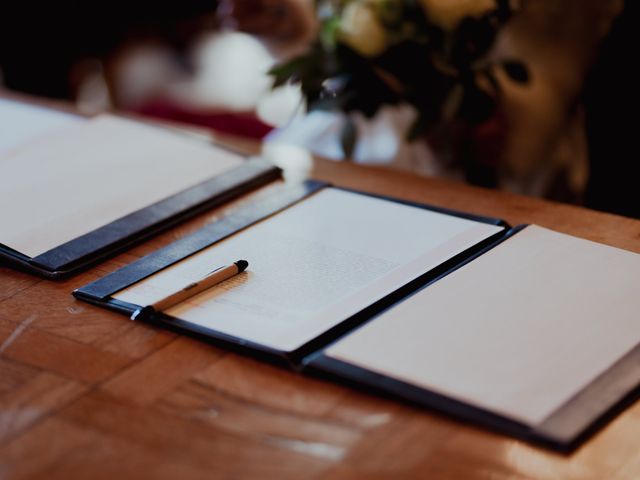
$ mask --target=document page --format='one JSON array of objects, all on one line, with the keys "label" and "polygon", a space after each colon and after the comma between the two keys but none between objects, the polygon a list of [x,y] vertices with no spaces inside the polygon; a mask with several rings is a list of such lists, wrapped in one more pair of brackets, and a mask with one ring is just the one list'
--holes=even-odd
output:
[{"label": "document page", "polygon": [[332,346],[324,353],[328,356],[421,387],[534,426],[539,424],[640,342],[640,255],[534,226],[528,227],[477,259],[383,313]]},{"label": "document page", "polygon": [[85,118],[70,114],[19,102],[0,98],[0,156],[4,153],[45,135],[57,132],[69,126],[86,121]]},{"label": "document page", "polygon": [[76,123],[0,154],[0,243],[29,256],[34,257],[75,238],[242,164],[242,157],[167,130],[116,117],[106,115],[83,122]]},{"label": "document page", "polygon": [[326,188],[292,207],[114,295],[118,299],[142,306],[150,304],[219,267],[243,258],[250,263],[247,271],[168,310],[169,314],[211,329],[284,351],[294,350],[369,305],[460,252],[499,231],[503,228],[333,188]]}]

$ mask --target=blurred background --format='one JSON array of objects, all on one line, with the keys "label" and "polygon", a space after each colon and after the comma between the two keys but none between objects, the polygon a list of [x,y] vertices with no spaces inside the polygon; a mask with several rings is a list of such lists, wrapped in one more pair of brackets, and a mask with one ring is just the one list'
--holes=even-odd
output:
[{"label": "blurred background", "polygon": [[[305,115],[299,90],[290,84],[272,91],[268,70],[276,63],[302,52],[316,31],[310,0],[183,0],[179,2],[124,1],[88,2],[61,0],[57,2],[4,2],[0,8],[0,83],[5,89],[44,97],[69,100],[84,113],[92,114],[115,109],[164,120],[185,123],[250,140],[299,145],[326,157],[344,161],[337,146],[336,125],[341,119],[330,115]],[[518,13],[500,34],[495,48],[500,54],[516,56],[528,65],[531,81],[526,85],[505,84],[494,121],[479,126],[472,134],[472,162],[451,162],[451,152],[440,151],[437,145],[403,142],[400,133],[408,123],[406,110],[385,111],[372,122],[360,122],[361,140],[351,161],[379,164],[408,170],[418,175],[435,175],[576,204],[640,218],[640,179],[634,139],[638,76],[635,64],[637,2],[614,0],[522,0]]]}]

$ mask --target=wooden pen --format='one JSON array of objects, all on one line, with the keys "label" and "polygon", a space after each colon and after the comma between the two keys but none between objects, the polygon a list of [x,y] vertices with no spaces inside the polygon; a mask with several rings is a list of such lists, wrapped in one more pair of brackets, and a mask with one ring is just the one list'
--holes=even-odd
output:
[{"label": "wooden pen", "polygon": [[137,309],[131,316],[131,320],[140,319],[152,314],[162,312],[173,306],[174,306],[242,272],[247,268],[248,264],[247,260],[238,260],[232,264],[214,270],[198,281],[189,284],[177,291],[145,307]]}]

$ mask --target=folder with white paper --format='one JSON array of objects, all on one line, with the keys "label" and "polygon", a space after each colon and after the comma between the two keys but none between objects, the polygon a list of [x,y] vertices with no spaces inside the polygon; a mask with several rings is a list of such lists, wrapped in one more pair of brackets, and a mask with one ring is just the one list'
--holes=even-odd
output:
[{"label": "folder with white paper", "polygon": [[[86,119],[34,106],[0,100],[0,120],[7,124],[15,117],[15,127],[0,134],[0,231],[0,254],[25,268],[54,276],[54,269],[73,270],[79,262],[85,264],[108,250],[114,250],[166,225],[172,223],[206,205],[240,193],[277,177],[277,169],[265,163],[261,168],[236,154],[173,131],[110,115]],[[99,231],[115,222],[120,222],[108,232]]]},{"label": "folder with white paper", "polygon": [[291,365],[296,369],[379,391],[557,449],[574,448],[640,387],[640,338],[638,282],[640,275],[640,255],[531,225],[512,228],[497,221],[442,211],[317,184],[298,201],[275,202],[272,208],[255,215],[256,204],[229,214],[228,225],[213,225],[74,292],[78,298],[128,314],[150,304],[229,258],[246,257],[251,266],[247,271],[165,311],[151,320],[245,352]]}]

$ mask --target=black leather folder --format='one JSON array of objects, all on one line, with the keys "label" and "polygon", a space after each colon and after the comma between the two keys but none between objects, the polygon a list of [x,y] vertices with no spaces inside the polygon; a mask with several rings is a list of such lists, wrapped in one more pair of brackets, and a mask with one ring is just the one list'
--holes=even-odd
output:
[{"label": "black leather folder", "polygon": [[[574,449],[637,395],[640,378],[640,346],[628,354],[540,425],[527,425],[492,412],[378,373],[333,359],[323,353],[326,348],[374,319],[379,314],[418,290],[426,288],[495,248],[508,239],[519,234],[526,226],[512,228],[500,219],[483,217],[382,197],[377,197],[505,228],[483,240],[416,278],[317,336],[302,346],[288,351],[275,349],[161,313],[147,319],[153,324],[191,335],[216,345],[246,354],[308,374],[318,376],[421,406],[556,450],[567,451]],[[112,295],[217,243],[278,213],[328,187],[325,183],[309,181],[302,184],[282,187],[263,201],[241,207],[223,219],[208,226],[197,232],[75,291],[74,296],[81,300],[130,316],[142,306],[120,301]]]}]

